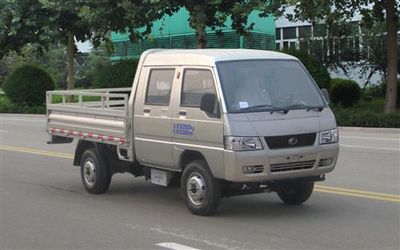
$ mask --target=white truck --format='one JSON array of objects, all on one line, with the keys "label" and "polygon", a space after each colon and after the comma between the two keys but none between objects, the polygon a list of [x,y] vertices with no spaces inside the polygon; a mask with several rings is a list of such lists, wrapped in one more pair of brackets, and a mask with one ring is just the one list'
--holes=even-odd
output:
[{"label": "white truck", "polygon": [[195,214],[207,215],[216,211],[222,197],[271,191],[276,192],[283,201],[289,204],[301,204],[309,198],[313,190],[314,182],[325,180],[325,174],[334,170],[339,151],[337,126],[334,116],[327,103],[327,98],[297,58],[278,52],[238,49],[170,50],[147,50],[141,55],[132,88],[61,91],[47,91],[47,130],[50,136],[49,143],[70,143],[74,138],[78,140],[73,165],[80,166],[83,185],[89,193],[99,194],[107,191],[113,174],[127,172],[137,177],[142,176],[154,183],[165,186],[180,184],[183,198],[190,211]]}]

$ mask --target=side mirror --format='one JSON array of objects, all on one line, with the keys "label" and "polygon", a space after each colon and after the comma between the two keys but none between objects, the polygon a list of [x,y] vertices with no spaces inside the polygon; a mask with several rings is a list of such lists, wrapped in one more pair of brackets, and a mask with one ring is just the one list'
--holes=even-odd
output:
[{"label": "side mirror", "polygon": [[321,91],[325,99],[329,104],[330,102],[330,98],[328,90],[326,88],[322,88],[324,89],[321,89]]},{"label": "side mirror", "polygon": [[214,110],[216,102],[216,98],[215,94],[211,93],[206,93],[202,95],[200,106],[200,110],[204,111],[206,114],[211,115],[214,113]]}]

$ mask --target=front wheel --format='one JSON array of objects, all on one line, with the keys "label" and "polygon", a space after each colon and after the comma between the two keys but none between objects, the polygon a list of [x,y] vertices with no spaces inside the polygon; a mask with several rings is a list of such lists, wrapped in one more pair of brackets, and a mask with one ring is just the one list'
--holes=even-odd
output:
[{"label": "front wheel", "polygon": [[293,182],[289,182],[282,184],[282,186],[278,189],[277,193],[281,200],[286,203],[288,204],[295,205],[299,205],[303,203],[309,199],[312,193],[314,185],[314,181],[291,181]]},{"label": "front wheel", "polygon": [[210,215],[214,213],[217,209],[219,205],[221,197],[221,193],[220,182],[212,176],[207,164],[204,160],[196,160],[191,162],[186,166],[182,175],[181,182],[181,187],[182,195],[184,199],[187,206],[192,213],[199,215]]},{"label": "front wheel", "polygon": [[81,160],[81,176],[82,182],[86,190],[90,193],[94,194],[98,194],[105,193],[109,186],[111,179],[111,175],[110,170],[106,162],[97,152],[94,148],[86,150],[83,154]]}]

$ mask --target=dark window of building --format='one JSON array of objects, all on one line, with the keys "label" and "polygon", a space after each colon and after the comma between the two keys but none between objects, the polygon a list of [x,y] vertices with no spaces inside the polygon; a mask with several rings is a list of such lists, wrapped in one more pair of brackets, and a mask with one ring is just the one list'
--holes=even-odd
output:
[{"label": "dark window of building", "polygon": [[311,36],[311,26],[300,26],[299,29],[299,37],[302,38],[310,38]]},{"label": "dark window of building", "polygon": [[290,49],[296,49],[296,42],[290,42]]},{"label": "dark window of building", "polygon": [[275,32],[276,40],[281,40],[281,29],[280,28],[276,28],[276,34]]},{"label": "dark window of building", "polygon": [[280,49],[280,43],[276,43],[276,51],[280,51],[281,47]]},{"label": "dark window of building", "polygon": [[289,47],[289,43],[287,42],[283,42],[283,49],[288,49]]},{"label": "dark window of building", "polygon": [[287,28],[283,28],[283,39],[295,39],[297,37],[296,32],[296,27],[289,27]]}]

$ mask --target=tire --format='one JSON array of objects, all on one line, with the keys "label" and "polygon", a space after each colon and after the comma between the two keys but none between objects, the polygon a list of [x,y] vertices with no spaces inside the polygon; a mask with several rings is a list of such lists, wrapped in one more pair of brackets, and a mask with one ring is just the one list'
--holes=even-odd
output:
[{"label": "tire", "polygon": [[181,178],[181,187],[182,195],[186,204],[188,208],[193,214],[200,215],[210,215],[216,212],[219,206],[221,198],[221,189],[219,180],[215,179],[212,175],[208,167],[207,163],[203,160],[195,160],[186,165]]},{"label": "tire", "polygon": [[97,152],[94,148],[90,148],[85,151],[82,155],[81,160],[81,179],[84,186],[87,191],[92,194],[100,194],[105,193],[108,189],[111,180],[111,176],[110,169],[107,164],[103,157],[99,156]]},{"label": "tire", "polygon": [[299,205],[303,203],[309,199],[313,191],[314,183],[313,181],[291,181],[293,182],[289,182],[282,184],[282,186],[278,189],[277,193],[281,200],[286,203],[292,205]]}]

